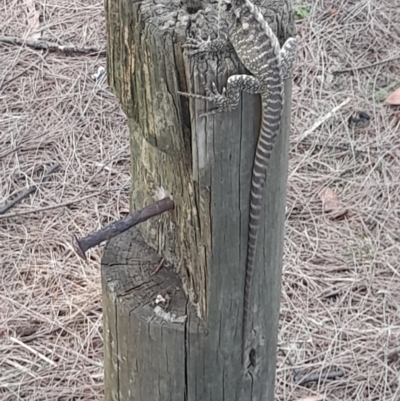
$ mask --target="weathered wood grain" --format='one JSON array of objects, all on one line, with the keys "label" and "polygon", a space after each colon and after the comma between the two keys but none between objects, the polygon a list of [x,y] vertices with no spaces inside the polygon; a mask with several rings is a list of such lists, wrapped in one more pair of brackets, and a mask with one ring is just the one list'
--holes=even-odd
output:
[{"label": "weathered wood grain", "polygon": [[[259,239],[257,259],[259,268],[254,275],[254,301],[257,306],[254,318],[265,336],[264,353],[257,357],[262,361],[252,377],[243,374],[241,362],[241,327],[251,172],[260,119],[260,101],[258,97],[244,94],[238,111],[200,119],[198,115],[213,106],[199,100],[189,100],[175,94],[178,90],[196,93],[204,93],[198,74],[203,73],[209,86],[214,79],[221,90],[229,74],[245,71],[232,52],[207,58],[188,59],[181,50],[186,37],[199,31],[216,36],[218,23],[216,11],[204,2],[152,1],[134,2],[126,0],[105,1],[108,24],[108,79],[127,113],[131,136],[132,172],[131,211],[138,210],[150,203],[155,190],[161,186],[174,194],[175,210],[142,225],[140,229],[143,240],[154,250],[154,256],[131,231],[110,241],[105,250],[102,266],[104,304],[106,400],[184,400],[188,401],[251,400],[273,400],[275,373],[276,339],[279,311],[281,266],[287,169],[290,84],[286,84],[287,96],[281,134],[276,143],[266,188],[265,213]],[[272,25],[282,40],[293,34],[294,26],[288,1],[269,2]],[[153,303],[157,292],[171,291],[171,306],[178,316],[187,314],[185,323],[169,323],[155,316]],[[163,256],[171,267],[154,276],[149,276],[159,261],[157,254]]]}]

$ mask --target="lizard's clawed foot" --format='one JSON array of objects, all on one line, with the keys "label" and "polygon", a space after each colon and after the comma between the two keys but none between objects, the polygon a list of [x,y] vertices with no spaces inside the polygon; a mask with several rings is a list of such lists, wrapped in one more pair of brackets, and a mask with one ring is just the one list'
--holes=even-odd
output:
[{"label": "lizard's clawed foot", "polygon": [[209,35],[208,38],[205,40],[200,37],[201,38],[187,38],[186,42],[182,47],[186,49],[192,49],[186,53],[190,56],[194,56],[200,53],[209,52],[210,50],[209,51],[211,44],[211,39]]},{"label": "lizard's clawed foot", "polygon": [[212,83],[212,89],[209,89],[205,84],[204,78],[202,75],[202,83],[206,92],[206,96],[183,92],[178,91],[177,93],[181,95],[211,102],[215,104],[216,108],[209,111],[198,116],[201,117],[205,117],[205,116],[219,113],[224,112],[229,112],[235,108],[235,102],[231,99],[226,96],[226,88],[223,88],[222,93],[219,92],[215,83]]},{"label": "lizard's clawed foot", "polygon": [[226,43],[226,39],[216,38],[218,39],[211,39],[209,35],[206,41],[199,36],[199,38],[187,38],[186,43],[182,47],[186,49],[192,49],[186,53],[190,56],[197,55],[201,53],[220,52],[225,47]]},{"label": "lizard's clawed foot", "polygon": [[201,114],[200,117],[202,117],[223,112],[227,112],[231,111],[234,107],[234,103],[231,99],[226,96],[226,90],[225,86],[222,90],[222,93],[219,92],[215,83],[213,81],[211,90],[206,86],[205,89],[207,96],[208,100],[216,105],[216,108],[209,111],[209,112]]},{"label": "lizard's clawed foot", "polygon": [[213,101],[213,98],[207,96],[190,93],[185,92],[177,91],[177,94],[184,96],[198,99],[208,101]]}]

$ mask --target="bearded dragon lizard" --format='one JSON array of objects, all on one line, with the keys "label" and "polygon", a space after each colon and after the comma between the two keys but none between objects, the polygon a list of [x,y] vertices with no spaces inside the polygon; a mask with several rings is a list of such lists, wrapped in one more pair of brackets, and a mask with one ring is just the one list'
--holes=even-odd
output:
[{"label": "bearded dragon lizard", "polygon": [[[206,96],[179,92],[180,94],[213,102],[217,107],[207,114],[212,114],[234,110],[239,104],[241,90],[254,94],[260,94],[262,102],[262,120],[254,160],[251,185],[249,227],[244,287],[242,334],[242,361],[245,367],[249,367],[255,364],[255,349],[248,350],[249,334],[250,293],[255,263],[256,248],[264,190],[269,162],[275,139],[280,131],[281,120],[283,107],[283,80],[289,77],[291,73],[296,51],[296,39],[290,37],[281,49],[277,38],[260,11],[250,0],[219,0],[224,2],[220,18],[228,25],[227,36],[242,63],[252,75],[233,75],[228,78],[227,84],[220,95],[214,83],[211,90],[205,87]],[[191,39],[186,46],[192,49],[191,55],[204,52],[217,51],[226,45],[226,40],[219,38],[214,40]]]}]

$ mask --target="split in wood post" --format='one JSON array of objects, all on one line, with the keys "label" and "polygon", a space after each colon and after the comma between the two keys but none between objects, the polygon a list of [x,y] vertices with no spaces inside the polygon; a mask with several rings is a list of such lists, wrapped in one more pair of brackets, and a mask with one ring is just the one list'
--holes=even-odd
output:
[{"label": "split in wood post", "polygon": [[112,223],[102,229],[79,240],[74,236],[73,247],[75,251],[82,259],[86,260],[85,252],[89,249],[124,232],[134,226],[149,219],[151,217],[159,215],[174,208],[174,202],[170,197],[166,197],[134,213],[129,215],[122,219]]}]

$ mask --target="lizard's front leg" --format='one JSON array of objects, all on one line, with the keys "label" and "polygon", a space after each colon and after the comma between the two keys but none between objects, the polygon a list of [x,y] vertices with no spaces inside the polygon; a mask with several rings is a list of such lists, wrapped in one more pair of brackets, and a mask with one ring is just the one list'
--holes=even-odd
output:
[{"label": "lizard's front leg", "polygon": [[297,42],[296,38],[289,38],[284,44],[280,50],[281,68],[281,72],[283,80],[284,80],[292,76],[291,75],[293,70],[293,66],[296,54]]},{"label": "lizard's front leg", "polygon": [[256,78],[250,75],[233,75],[228,78],[226,88],[223,88],[222,93],[219,93],[214,82],[212,85],[212,91],[204,85],[206,94],[206,96],[182,92],[178,92],[178,94],[185,96],[209,101],[215,104],[216,108],[199,116],[202,117],[211,114],[233,111],[238,107],[240,100],[240,94],[242,90],[252,94],[261,93],[263,90],[261,82]]},{"label": "lizard's front leg", "polygon": [[226,48],[228,41],[225,35],[220,35],[222,36],[215,39],[212,39],[209,37],[205,40],[201,38],[188,38],[186,43],[182,47],[187,49],[191,49],[186,53],[190,56],[194,56],[198,55],[202,53],[218,53],[222,52],[224,48]]}]

